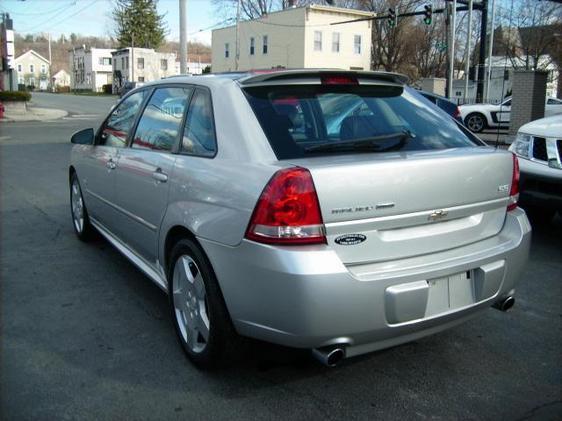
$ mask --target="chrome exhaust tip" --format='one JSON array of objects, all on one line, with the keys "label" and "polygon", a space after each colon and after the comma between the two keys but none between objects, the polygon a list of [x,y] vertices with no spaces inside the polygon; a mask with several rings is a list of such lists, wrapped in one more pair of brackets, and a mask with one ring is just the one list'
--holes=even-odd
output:
[{"label": "chrome exhaust tip", "polygon": [[515,301],[514,297],[510,296],[508,296],[508,297],[495,303],[493,307],[501,311],[505,312],[512,308],[515,302]]},{"label": "chrome exhaust tip", "polygon": [[328,367],[334,367],[345,358],[345,351],[343,347],[336,347],[322,348],[312,349],[312,354],[319,362]]}]

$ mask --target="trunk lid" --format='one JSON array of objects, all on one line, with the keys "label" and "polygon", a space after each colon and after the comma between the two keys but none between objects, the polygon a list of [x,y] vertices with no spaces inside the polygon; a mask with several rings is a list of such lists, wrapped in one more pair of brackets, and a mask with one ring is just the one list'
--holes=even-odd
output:
[{"label": "trunk lid", "polygon": [[474,147],[442,150],[368,154],[351,154],[290,160],[292,164],[307,168],[311,173],[317,192],[326,229],[328,244],[334,249],[345,264],[359,264],[399,259],[445,250],[482,240],[497,234],[503,226],[512,174],[512,158],[510,153],[489,148]]}]

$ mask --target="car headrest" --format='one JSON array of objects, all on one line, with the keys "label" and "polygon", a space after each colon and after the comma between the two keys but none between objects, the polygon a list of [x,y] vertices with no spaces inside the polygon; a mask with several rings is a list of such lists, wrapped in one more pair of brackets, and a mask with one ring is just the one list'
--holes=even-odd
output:
[{"label": "car headrest", "polygon": [[378,135],[380,130],[377,126],[374,116],[347,116],[342,122],[340,129],[340,139],[345,140],[370,137]]},{"label": "car headrest", "polygon": [[297,108],[295,105],[289,104],[276,104],[274,107],[276,112],[280,115],[287,116],[293,115],[297,113]]}]

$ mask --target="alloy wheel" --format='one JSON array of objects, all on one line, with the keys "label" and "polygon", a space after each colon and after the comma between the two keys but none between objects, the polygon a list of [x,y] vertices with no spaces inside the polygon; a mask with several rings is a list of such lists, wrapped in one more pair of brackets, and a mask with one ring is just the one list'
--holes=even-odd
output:
[{"label": "alloy wheel", "polygon": [[484,126],[484,122],[482,117],[477,115],[476,115],[469,117],[467,124],[469,129],[474,132],[478,132],[482,130]]},{"label": "alloy wheel", "polygon": [[71,202],[72,210],[73,222],[78,233],[82,233],[84,228],[84,206],[80,187],[77,179],[75,178],[72,183],[71,190]]},{"label": "alloy wheel", "polygon": [[188,255],[182,255],[177,259],[174,269],[172,283],[174,312],[182,338],[193,353],[199,353],[204,350],[209,340],[210,324],[208,314],[207,297],[205,285],[202,274],[193,258]]}]

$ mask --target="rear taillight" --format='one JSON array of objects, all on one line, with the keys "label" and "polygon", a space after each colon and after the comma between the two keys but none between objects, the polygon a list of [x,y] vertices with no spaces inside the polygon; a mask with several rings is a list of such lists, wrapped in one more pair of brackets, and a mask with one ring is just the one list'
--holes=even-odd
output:
[{"label": "rear taillight", "polygon": [[262,243],[287,245],[294,244],[315,244],[326,243],[325,231],[317,195],[310,172],[304,168],[296,167],[276,172],[264,189],[256,205],[246,233],[246,238]]},{"label": "rear taillight", "polygon": [[454,118],[459,119],[461,119],[461,113],[459,107],[457,106],[454,112]]},{"label": "rear taillight", "polygon": [[517,156],[514,154],[512,154],[513,158],[513,166],[512,179],[510,192],[509,203],[508,201],[507,211],[513,210],[517,208],[517,204],[519,197],[519,180],[520,176],[518,160]]}]

